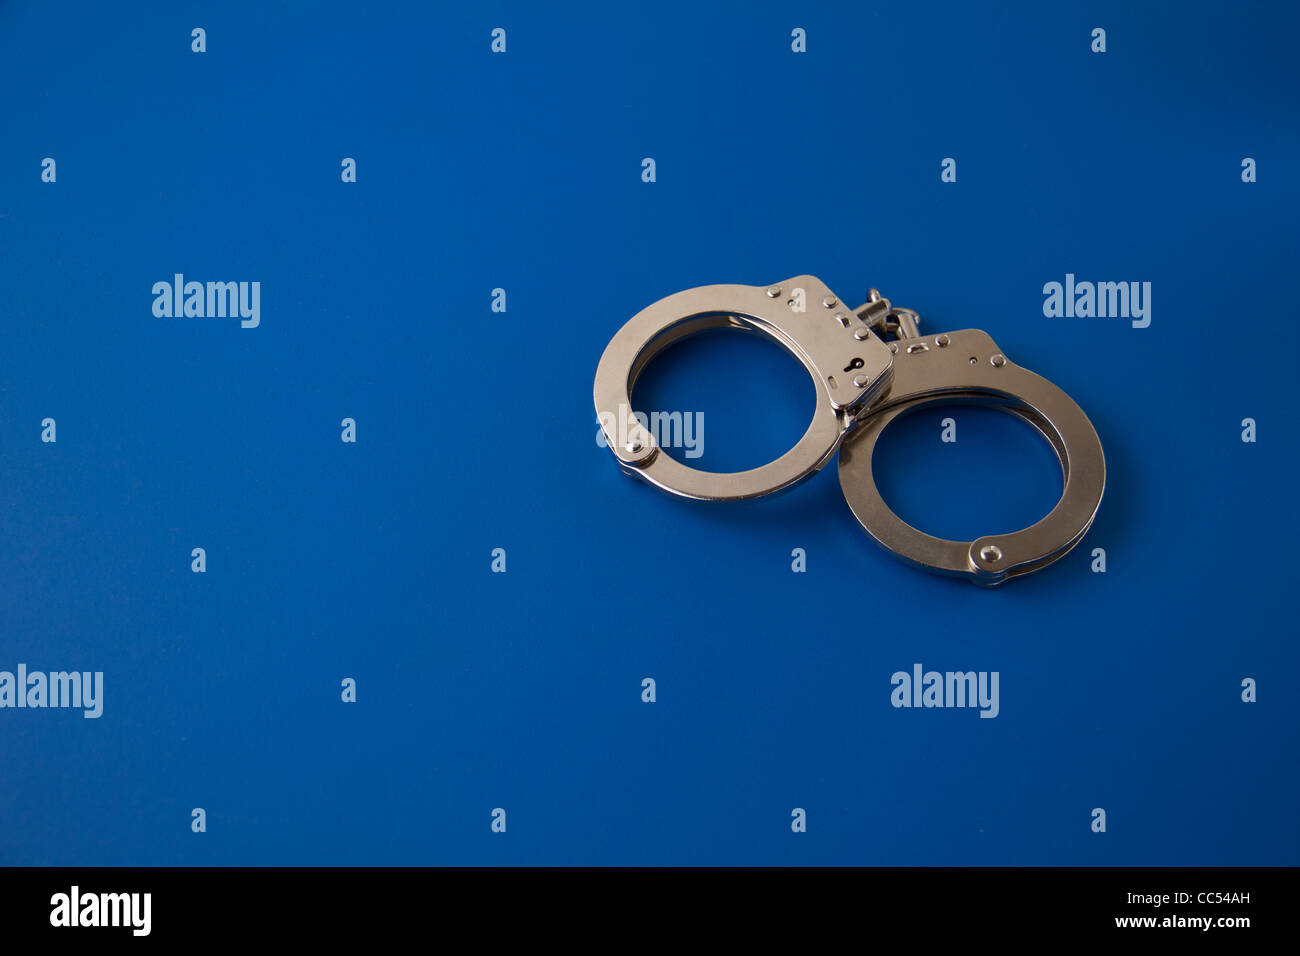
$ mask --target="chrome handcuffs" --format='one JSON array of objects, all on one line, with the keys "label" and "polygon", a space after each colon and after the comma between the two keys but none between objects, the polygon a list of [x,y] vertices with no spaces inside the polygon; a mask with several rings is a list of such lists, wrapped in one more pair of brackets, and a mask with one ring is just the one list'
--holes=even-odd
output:
[{"label": "chrome handcuffs", "polygon": [[[1046,567],[1070,551],[1091,527],[1105,488],[1105,463],[1100,441],[1088,418],[1066,393],[1045,379],[1008,361],[987,333],[971,329],[921,337],[917,313],[894,306],[873,289],[866,304],[850,310],[818,279],[805,274],[768,287],[717,285],[694,288],[668,296],[640,311],[617,332],[600,359],[594,386],[595,409],[607,443],[622,469],[672,494],[700,500],[741,500],[781,492],[814,475],[838,452],[841,488],[854,515],[874,541],[904,561],[935,572],[965,577],[987,587]],[[872,454],[882,433],[896,418],[929,405],[975,404],[998,407],[1027,421],[1053,446],[1064,474],[1063,496],[1048,515],[1028,528],[964,542],[936,538],[907,525],[884,503],[872,475]],[[649,430],[634,416],[630,395],[642,370],[662,350],[692,334],[720,326],[765,334],[796,357],[815,381],[817,401],[811,425],[791,450],[769,464],[739,473],[715,473],[696,470],[661,452]]]}]

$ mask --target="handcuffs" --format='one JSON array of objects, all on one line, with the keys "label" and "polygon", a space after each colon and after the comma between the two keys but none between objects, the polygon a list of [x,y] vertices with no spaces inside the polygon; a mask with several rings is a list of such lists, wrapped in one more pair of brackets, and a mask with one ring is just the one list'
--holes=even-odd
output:
[{"label": "handcuffs", "polygon": [[[1041,569],[1066,555],[1086,535],[1099,507],[1105,484],[1105,460],[1099,438],[1086,415],[1064,391],[1042,377],[1009,361],[987,333],[973,329],[921,336],[916,312],[895,307],[872,288],[867,303],[849,310],[819,279],[805,274],[768,287],[723,284],[693,288],[666,297],[640,311],[615,334],[600,359],[594,385],[595,406],[604,437],[622,470],[674,495],[699,500],[743,500],[782,492],[816,474],[839,450],[839,475],[843,493],[855,517],[875,542],[904,561],[934,572],[964,577],[986,588]],[[1050,513],[1029,528],[954,542],[931,536],[905,523],[883,501],[872,474],[872,455],[882,433],[896,419],[929,405],[989,405],[1016,415],[1035,428],[1055,450],[1065,479],[1062,496]],[[685,337],[713,328],[735,328],[765,335],[794,355],[815,381],[817,400],[812,422],[793,448],[767,465],[741,472],[718,473],[696,470],[661,452],[651,432],[633,414],[630,396],[640,373],[657,354]]]}]

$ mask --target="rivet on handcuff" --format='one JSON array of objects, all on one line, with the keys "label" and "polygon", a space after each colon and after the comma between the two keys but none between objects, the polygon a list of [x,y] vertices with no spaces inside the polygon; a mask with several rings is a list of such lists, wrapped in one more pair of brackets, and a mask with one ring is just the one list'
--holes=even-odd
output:
[{"label": "rivet on handcuff", "polygon": [[[661,299],[639,312],[618,331],[601,356],[594,385],[595,408],[607,443],[623,470],[677,496],[705,500],[741,500],[783,491],[815,474],[839,451],[839,477],[848,505],[868,534],[881,546],[906,562],[938,573],[962,576],[986,588],[1041,569],[1066,555],[1089,530],[1100,504],[1105,484],[1105,461],[1099,438],[1085,414],[1065,392],[1047,380],[1010,362],[986,332],[970,329],[922,337],[916,312],[894,306],[873,289],[865,305],[849,310],[819,279],[806,274],[769,286],[715,285],[686,290]],[[1053,446],[1064,476],[1063,496],[1049,514],[1029,528],[963,542],[935,538],[904,523],[884,502],[872,476],[872,455],[882,432],[897,418],[928,405],[975,404],[1000,408],[1027,421]],[[721,326],[765,334],[796,357],[816,382],[817,404],[811,424],[795,446],[775,461],[741,473],[700,472],[660,452],[652,434],[634,416],[630,397],[640,373],[659,352],[690,335]]]}]

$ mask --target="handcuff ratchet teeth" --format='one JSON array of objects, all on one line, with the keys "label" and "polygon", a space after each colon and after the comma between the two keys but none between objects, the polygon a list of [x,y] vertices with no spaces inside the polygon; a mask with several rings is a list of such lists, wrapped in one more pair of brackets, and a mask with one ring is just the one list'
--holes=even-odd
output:
[{"label": "handcuff ratchet teeth", "polygon": [[[937,573],[962,576],[984,587],[1039,570],[1062,557],[1082,539],[1094,519],[1104,491],[1105,463],[1100,441],[1088,418],[1066,393],[1047,380],[1010,362],[986,333],[975,329],[921,336],[919,315],[895,306],[873,289],[863,306],[848,309],[818,278],[802,275],[770,286],[714,285],[685,290],[661,299],[639,312],[617,332],[600,358],[594,386],[595,408],[606,442],[623,470],[675,495],[700,500],[741,500],[782,492],[817,473],[839,450],[839,477],[849,508],[872,539],[901,560]],[[1061,499],[1048,515],[1026,529],[959,542],[933,537],[903,522],[883,501],[872,474],[872,454],[882,433],[894,420],[928,405],[980,404],[1011,412],[1035,428],[1053,447],[1065,477]],[[795,356],[815,381],[817,402],[811,424],[793,448],[776,460],[758,468],[732,473],[703,472],[660,452],[651,433],[634,416],[630,397],[641,371],[657,354],[688,336],[713,328],[735,328],[767,336]]]}]

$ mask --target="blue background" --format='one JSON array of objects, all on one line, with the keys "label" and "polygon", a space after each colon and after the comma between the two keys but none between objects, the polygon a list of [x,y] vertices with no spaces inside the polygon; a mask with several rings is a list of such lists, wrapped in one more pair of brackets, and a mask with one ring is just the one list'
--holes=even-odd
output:
[{"label": "blue background", "polygon": [[[0,669],[105,671],[105,712],[0,710],[0,862],[15,864],[563,863],[1275,864],[1299,862],[1295,619],[1297,83],[1293,47],[1300,15],[1284,4],[675,4],[380,8],[279,4],[60,5],[0,3]],[[833,466],[787,496],[729,506],[683,503],[623,477],[597,443],[590,383],[603,346],[628,317],[657,298],[697,284],[774,282],[808,271],[856,304],[871,285],[924,315],[926,329],[986,328],[1011,359],[1059,383],[1090,414],[1108,453],[1108,494],[1085,544],[1052,569],[992,592],[909,569],[872,545],[844,505]],[[877,469],[893,505],[930,532],[980,534],[1037,518],[1060,486],[1050,455],[1024,427],[995,413],[957,409],[892,430]],[[795,362],[758,338],[713,336],[669,354],[647,373],[638,406],[705,412],[705,467],[756,465],[794,443],[811,413],[812,387]],[[913,665],[1001,672],[1001,714],[891,708],[889,675]],[[151,286],[178,271],[190,279],[262,281],[262,323],[153,317]],[[1043,317],[1043,283],[1082,279],[1152,281],[1152,324]],[[958,419],[958,443],[938,441],[944,414]],[[207,548],[207,574],[190,573],[191,548]],[[508,30],[508,53],[490,53],[491,28]],[[1091,548],[1107,549],[1108,573],[1090,573]],[[357,158],[358,183],[340,182],[342,157]],[[342,678],[358,680],[358,703],[340,703]],[[1259,703],[1241,703],[1242,678],[1258,680]],[[791,833],[791,808],[807,809],[808,833]],[[508,810],[508,833],[490,832],[492,808]],[[940,183],[942,158],[958,160],[958,182]],[[1108,810],[1107,833],[1090,832],[1092,807]],[[339,441],[344,416],[358,421],[358,443]],[[191,808],[207,809],[207,833],[190,832]],[[57,444],[39,441],[44,417],[58,420]],[[1258,443],[1240,441],[1242,418],[1258,420]],[[495,547],[508,549],[508,573],[490,573]],[[1089,52],[1095,26],[1108,30],[1106,54]],[[792,28],[807,30],[808,52],[790,52]],[[1258,160],[1258,183],[1240,181],[1245,156]],[[808,573],[791,573],[792,548],[806,549]],[[194,26],[207,29],[207,53],[190,52]],[[644,676],[658,681],[657,703],[639,699]],[[57,159],[57,183],[39,180],[45,156]],[[507,289],[508,312],[490,311],[493,288]],[[657,183],[641,182],[642,158],[657,160]]]}]

